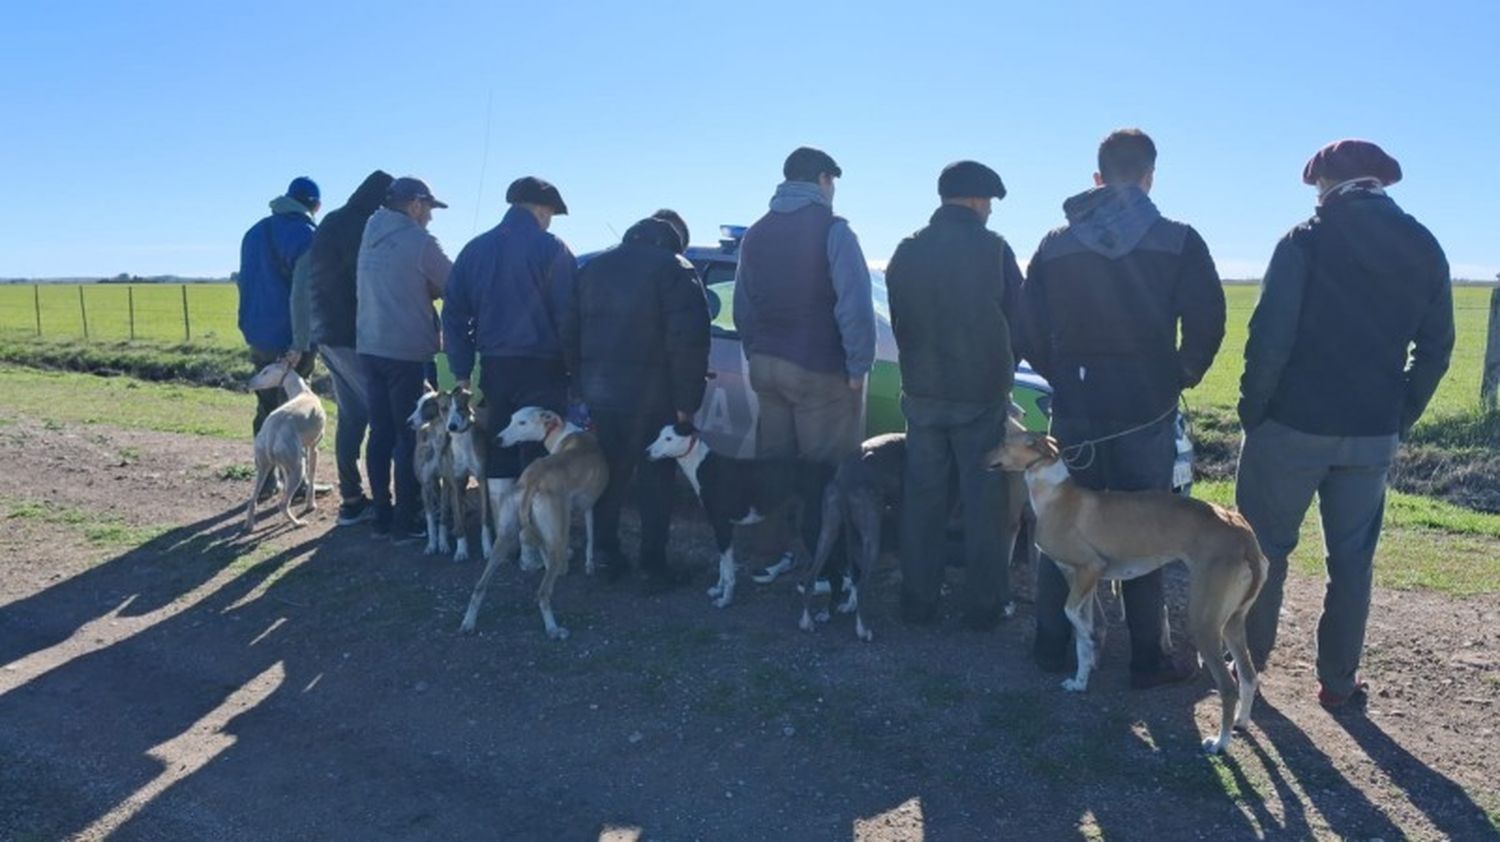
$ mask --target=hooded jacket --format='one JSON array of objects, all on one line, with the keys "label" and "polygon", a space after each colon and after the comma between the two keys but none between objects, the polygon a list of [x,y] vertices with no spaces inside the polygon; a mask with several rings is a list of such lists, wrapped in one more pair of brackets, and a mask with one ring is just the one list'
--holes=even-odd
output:
[{"label": "hooded jacket", "polygon": [[452,266],[434,236],[405,213],[381,207],[372,214],[365,226],[356,263],[357,302],[355,350],[361,354],[414,362],[427,362],[442,348],[433,301],[443,296]]},{"label": "hooded jacket", "polygon": [[1222,341],[1225,327],[1225,297],[1213,261],[1202,238],[1190,226],[1163,218],[1142,189],[1133,185],[1099,187],[1068,199],[1063,207],[1069,224],[1045,235],[1029,267],[1023,288],[1024,356],[1054,386],[1053,418],[1085,419],[1104,424],[1133,424],[1152,420],[1176,405],[1182,389],[1196,385],[1210,367]]},{"label": "hooded jacket", "polygon": [[574,255],[560,239],[542,229],[534,215],[523,207],[512,205],[497,226],[470,241],[459,254],[444,302],[442,325],[450,365],[457,380],[470,379],[475,363],[475,355],[561,360],[563,356],[558,324],[570,304],[577,269]]},{"label": "hooded jacket", "polygon": [[354,347],[356,340],[357,285],[356,266],[362,237],[367,220],[378,209],[393,178],[387,173],[377,170],[363,181],[343,206],[326,214],[315,235],[308,253],[307,273],[310,338],[315,344],[339,347]]},{"label": "hooded jacket", "polygon": [[242,239],[239,269],[236,280],[239,295],[238,308],[238,326],[247,344],[253,347],[279,353],[293,346],[293,336],[290,301],[294,266],[311,243],[316,226],[307,207],[290,197],[280,196],[270,202],[271,215],[260,220],[248,230]]},{"label": "hooded jacket", "polygon": [[857,239],[845,220],[833,214],[830,201],[816,184],[786,181],[778,186],[767,214],[749,228],[741,242],[733,308],[734,322],[747,355],[764,354],[788,360],[810,370],[862,378],[873,365],[875,346],[874,308],[869,271]]},{"label": "hooded jacket", "polygon": [[1022,278],[1013,251],[999,235],[987,229],[978,214],[968,207],[944,204],[932,215],[929,225],[899,243],[885,271],[892,323],[898,350],[904,396],[940,400],[988,407],[1008,396],[1014,381],[1015,360],[1010,322],[1018,307]]},{"label": "hooded jacket", "polygon": [[704,396],[710,341],[710,322],[705,292],[691,263],[678,254],[678,236],[667,222],[646,218],[628,229],[621,244],[594,257],[579,271],[576,290],[562,323],[562,340],[568,367],[585,403],[592,408],[638,413],[666,418],[674,411],[695,414]]},{"label": "hooded jacket", "polygon": [[1327,199],[1312,219],[1291,230],[1278,245],[1263,280],[1261,296],[1250,323],[1239,409],[1242,425],[1250,430],[1269,418],[1308,434],[1334,436],[1380,436],[1407,433],[1424,411],[1448,367],[1455,339],[1451,285],[1447,258],[1431,233],[1376,187],[1350,190]]}]

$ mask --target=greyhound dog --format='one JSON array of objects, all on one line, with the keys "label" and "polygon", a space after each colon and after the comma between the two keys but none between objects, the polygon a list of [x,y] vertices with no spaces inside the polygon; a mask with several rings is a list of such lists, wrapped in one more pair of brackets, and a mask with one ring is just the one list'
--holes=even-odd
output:
[{"label": "greyhound dog", "polygon": [[572,509],[582,509],[585,514],[586,538],[586,573],[594,573],[593,506],[607,484],[608,470],[602,450],[594,435],[566,422],[552,411],[527,406],[515,412],[498,437],[499,446],[510,446],[527,441],[541,441],[549,454],[529,465],[521,474],[513,491],[501,501],[496,545],[472,594],[460,631],[472,634],[489,581],[501,561],[509,557],[521,540],[541,547],[546,569],[537,596],[546,632],[552,640],[567,639],[569,631],[556,623],[550,601],[557,578],[566,573],[569,561],[568,542]]},{"label": "greyhound dog", "polygon": [[646,451],[650,460],[675,459],[692,486],[704,509],[714,533],[718,550],[719,579],[708,591],[716,607],[725,607],[732,603],[736,581],[736,568],[733,550],[734,526],[758,523],[801,498],[802,489],[825,486],[834,469],[826,465],[798,460],[736,459],[713,453],[701,439],[691,422],[665,426]]},{"label": "greyhound dog", "polygon": [[257,498],[272,473],[278,470],[283,473],[284,489],[280,509],[290,522],[299,527],[306,523],[291,513],[291,498],[305,483],[307,490],[303,516],[315,510],[315,480],[317,461],[317,446],[324,432],[327,417],[320,400],[285,358],[267,365],[250,379],[248,386],[252,391],[281,387],[290,398],[269,414],[254,439],[255,481],[247,508],[244,531],[247,535],[254,530]]},{"label": "greyhound dog", "polygon": [[[1192,640],[1216,684],[1222,703],[1221,727],[1217,738],[1203,740],[1204,750],[1215,755],[1227,746],[1234,726],[1247,727],[1259,680],[1247,649],[1245,619],[1265,580],[1268,563],[1249,525],[1241,515],[1210,503],[1165,492],[1103,492],[1084,489],[1073,482],[1054,438],[1032,433],[1011,435],[988,455],[989,467],[1023,471],[1037,519],[1036,543],[1055,561],[1070,586],[1065,611],[1074,626],[1078,673],[1062,685],[1069,691],[1085,691],[1096,653],[1092,635],[1095,589],[1101,580],[1129,579],[1144,575],[1178,558],[1184,561],[1191,575],[1188,625]],[[1238,687],[1222,657],[1226,642],[1238,675]]]},{"label": "greyhound dog", "polygon": [[472,402],[472,393],[464,387],[455,387],[447,396],[446,428],[450,457],[444,464],[446,472],[443,478],[448,490],[456,539],[455,562],[463,562],[470,559],[464,505],[469,478],[473,478],[479,486],[479,504],[481,520],[481,552],[487,561],[493,549],[492,517],[485,485],[487,438],[486,426]]},{"label": "greyhound dog", "polygon": [[[406,423],[414,430],[416,439],[413,461],[413,468],[421,488],[422,502],[427,525],[427,544],[424,551],[427,555],[445,554],[450,551],[449,526],[444,512],[453,459],[445,418],[449,413],[449,396],[428,385]],[[463,520],[454,518],[454,530],[462,534]]]}]

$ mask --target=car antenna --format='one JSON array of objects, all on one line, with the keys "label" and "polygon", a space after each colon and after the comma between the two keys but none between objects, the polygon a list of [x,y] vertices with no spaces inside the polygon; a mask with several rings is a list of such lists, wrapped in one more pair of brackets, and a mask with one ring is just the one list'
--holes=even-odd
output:
[{"label": "car antenna", "polygon": [[606,221],[604,224],[609,229],[615,240],[620,240],[621,238],[618,232],[611,223]]},{"label": "car antenna", "polygon": [[471,236],[477,233],[480,211],[483,205],[482,200],[483,196],[491,134],[491,123],[493,92],[492,86],[487,95],[487,99],[483,146],[479,183],[471,232]]}]

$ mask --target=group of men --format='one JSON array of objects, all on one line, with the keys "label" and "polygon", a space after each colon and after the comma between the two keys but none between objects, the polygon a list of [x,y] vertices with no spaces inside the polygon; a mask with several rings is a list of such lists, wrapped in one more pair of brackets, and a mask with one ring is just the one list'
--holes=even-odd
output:
[{"label": "group of men", "polygon": [[[425,226],[440,203],[422,181],[376,172],[316,229],[317,185],[300,177],[243,240],[240,325],[257,363],[287,354],[309,370],[314,346],[333,376],[340,413],[336,445],[344,525],[373,517],[375,534],[421,535],[406,426],[436,352],[443,349],[459,385],[470,384],[478,356],[481,391],[494,419],[530,404],[565,413],[571,389],[586,404],[610,466],[610,485],[596,506],[596,540],[605,569],[616,579],[632,567],[619,545],[619,511],[633,488],[642,523],[636,566],[656,589],[685,581],[666,557],[673,465],[643,461],[644,449],[664,424],[692,419],[704,397],[710,318],[701,279],[685,256],[690,232],[679,214],[663,209],[629,227],[620,243],[582,267],[548,225],[568,209],[556,187],[532,176],[512,183],[500,225],[470,241],[451,265]],[[952,163],[937,178],[941,203],[925,226],[899,244],[886,269],[891,319],[899,351],[908,458],[901,526],[902,617],[917,625],[937,620],[944,570],[942,533],[955,504],[961,507],[965,546],[960,622],[975,630],[993,628],[1013,610],[1001,516],[1010,492],[1002,476],[984,470],[983,455],[1002,439],[1016,364],[1024,358],[1053,385],[1052,429],[1082,486],[1123,491],[1171,488],[1178,398],[1208,372],[1225,334],[1225,296],[1207,245],[1190,226],[1163,218],[1151,200],[1157,149],[1145,132],[1126,128],[1101,142],[1093,187],[1063,203],[1067,224],[1045,236],[1023,275],[1012,248],[986,224],[1005,187],[998,173],[975,160]],[[1384,193],[1402,174],[1394,159],[1367,141],[1339,141],[1320,150],[1305,166],[1302,180],[1318,189],[1318,211],[1277,245],[1250,328],[1239,413],[1245,430],[1236,496],[1271,562],[1270,578],[1250,617],[1252,654],[1263,663],[1273,647],[1288,561],[1313,494],[1318,494],[1328,556],[1328,594],[1318,632],[1320,699],[1332,708],[1362,698],[1358,674],[1386,476],[1398,442],[1419,418],[1447,367],[1454,337],[1448,264],[1435,239]],[[835,463],[858,452],[876,333],[870,272],[855,233],[832,209],[839,164],[822,150],[801,146],[787,158],[768,212],[747,230],[740,245],[733,312],[759,407],[756,455]],[[1148,689],[1192,675],[1162,648],[1163,588],[1160,571],[1124,583],[1133,687]],[[1042,669],[1063,671],[1070,649],[1062,574],[1045,557],[1037,573],[1034,657]],[[491,448],[487,493],[499,499],[534,453]],[[372,503],[364,497],[357,457],[367,421],[366,460]],[[256,424],[279,398],[262,394]],[[815,505],[803,526],[817,535]]]}]

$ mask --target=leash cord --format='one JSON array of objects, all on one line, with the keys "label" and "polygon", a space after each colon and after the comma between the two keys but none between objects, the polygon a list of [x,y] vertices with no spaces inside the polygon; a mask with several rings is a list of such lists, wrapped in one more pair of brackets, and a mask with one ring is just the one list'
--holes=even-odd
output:
[{"label": "leash cord", "polygon": [[[1165,411],[1149,421],[1108,435],[1084,441],[1061,449],[1061,457],[1070,469],[1080,471],[1085,470],[1092,466],[1097,456],[1096,445],[1132,434],[1149,428],[1168,418],[1179,409],[1175,402]],[[1082,457],[1086,452],[1087,458]]]}]

